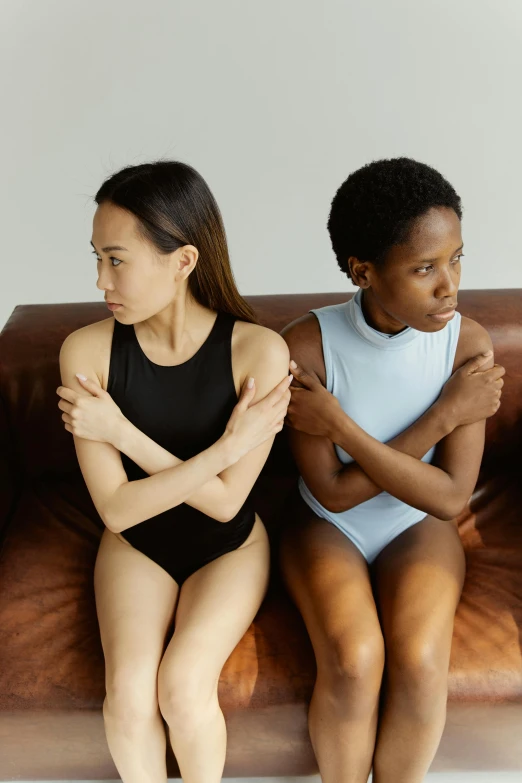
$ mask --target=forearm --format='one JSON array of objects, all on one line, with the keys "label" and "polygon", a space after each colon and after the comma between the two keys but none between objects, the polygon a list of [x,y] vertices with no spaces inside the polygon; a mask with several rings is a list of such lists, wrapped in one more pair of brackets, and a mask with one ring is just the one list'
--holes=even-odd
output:
[{"label": "forearm", "polygon": [[229,439],[224,437],[209,448],[192,458],[144,479],[123,483],[111,496],[104,510],[104,520],[108,528],[114,532],[119,532],[183,503],[196,491],[221,472],[238,461]]},{"label": "forearm", "polygon": [[[141,431],[136,426],[124,418],[118,432],[117,440],[113,445],[138,465],[150,476],[183,464],[183,461],[162,447]],[[202,512],[220,521],[228,519],[229,493],[226,484],[217,474],[210,478],[207,482],[195,490],[184,502]]]},{"label": "forearm", "polygon": [[[379,491],[385,491],[406,503],[436,516],[443,517],[452,516],[448,509],[454,507],[456,488],[451,476],[442,469],[421,461],[421,457],[446,434],[444,419],[440,420],[440,429],[438,429],[436,415],[427,413],[421,426],[421,436],[418,432],[413,438],[403,433],[388,444],[384,444],[369,435],[347,416],[340,417],[336,424],[335,439],[343,449],[349,453]],[[398,450],[396,446],[397,440],[404,450]],[[378,494],[377,490],[371,488],[374,494]],[[351,500],[350,506],[357,505]]]},{"label": "forearm", "polygon": [[[387,442],[387,446],[397,451],[419,460],[437,443],[454,429],[454,425],[442,407],[435,403],[415,422],[407,429],[391,440]],[[356,461],[345,466],[335,475],[331,490],[328,494],[328,508],[337,512],[346,510],[362,503],[374,497],[383,491],[383,487],[378,485],[363,469]],[[350,443],[343,438],[343,427],[336,426],[335,441],[338,445],[350,454]],[[343,413],[343,419],[347,416]]]}]

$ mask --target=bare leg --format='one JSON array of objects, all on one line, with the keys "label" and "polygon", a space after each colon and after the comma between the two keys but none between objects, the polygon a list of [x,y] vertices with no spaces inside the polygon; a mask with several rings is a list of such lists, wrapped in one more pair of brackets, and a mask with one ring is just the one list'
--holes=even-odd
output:
[{"label": "bare leg", "polygon": [[309,730],[323,783],[366,783],[370,772],[376,736],[379,698],[384,662],[384,647],[366,561],[352,542],[332,524],[317,517],[302,501],[296,500],[296,522],[285,531],[281,552],[282,569],[289,590],[303,617],[312,642],[317,663],[317,677],[309,713]]},{"label": "bare leg", "polygon": [[166,733],[158,706],[157,685],[157,673],[165,645],[167,632],[173,617],[178,591],[177,585],[163,569],[123,540],[106,529],[102,537],[95,568],[95,589],[97,610],[106,667],[106,696],[103,711],[107,740],[112,757],[124,783],[160,783],[167,780],[166,763]]},{"label": "bare leg", "polygon": [[266,591],[269,571],[269,546],[266,532],[259,518],[247,541],[238,549],[224,555],[197,571],[182,585],[176,617],[175,632],[161,663],[158,680],[160,709],[169,727],[171,743],[185,783],[218,783],[221,779],[226,755],[226,730],[224,718],[218,702],[217,690],[219,677],[224,664],[248,628],[258,610]]},{"label": "bare leg", "polygon": [[427,772],[438,747],[446,719],[448,669],[455,613],[461,593],[465,572],[464,552],[454,523],[428,517],[404,532],[383,551],[373,565],[376,584],[376,593],[386,645],[386,677],[384,705],[380,723],[374,761],[374,783],[420,783]]}]

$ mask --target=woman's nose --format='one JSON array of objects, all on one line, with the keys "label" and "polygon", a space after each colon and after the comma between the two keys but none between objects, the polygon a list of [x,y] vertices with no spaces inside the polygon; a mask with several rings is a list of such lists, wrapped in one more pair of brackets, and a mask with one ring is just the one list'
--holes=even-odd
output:
[{"label": "woman's nose", "polygon": [[436,294],[437,298],[451,297],[456,295],[458,291],[458,287],[459,275],[452,269],[447,269],[442,271],[438,282]]},{"label": "woman's nose", "polygon": [[107,272],[102,268],[100,268],[96,285],[99,290],[114,290],[114,285],[113,285]]}]

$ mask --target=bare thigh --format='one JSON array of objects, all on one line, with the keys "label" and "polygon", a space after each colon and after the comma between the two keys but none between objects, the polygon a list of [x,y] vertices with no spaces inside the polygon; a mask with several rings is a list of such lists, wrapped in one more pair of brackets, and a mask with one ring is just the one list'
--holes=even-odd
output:
[{"label": "bare thigh", "polygon": [[171,699],[182,693],[188,697],[211,698],[215,690],[222,667],[248,628],[259,608],[267,589],[270,557],[268,537],[263,524],[257,516],[254,527],[246,541],[237,549],[225,554],[198,570],[183,583],[180,593],[175,622],[175,631],[162,660],[159,675],[160,701],[168,709]]},{"label": "bare thigh", "polygon": [[377,600],[387,647],[391,659],[407,655],[410,647],[415,647],[417,654],[429,657],[440,655],[444,660],[444,666],[449,655],[453,631],[454,617],[461,593],[465,575],[465,558],[462,544],[455,523],[428,516],[420,522],[404,531],[382,551],[372,566]]},{"label": "bare thigh", "polygon": [[166,638],[173,619],[179,590],[173,579],[159,566],[124,540],[106,529],[103,534],[96,561],[94,580],[97,612],[106,667],[107,694],[113,693],[119,698],[127,683],[133,684],[127,691],[138,691],[143,698],[143,704],[149,709],[157,709],[157,673],[166,642]]},{"label": "bare thigh", "polygon": [[367,563],[355,545],[331,523],[316,516],[301,499],[296,497],[294,503],[287,508],[294,518],[283,534],[281,549],[281,567],[286,585],[304,620],[313,646],[318,666],[318,674],[328,678],[346,675],[356,677],[371,670],[382,672],[384,654],[382,636]]}]

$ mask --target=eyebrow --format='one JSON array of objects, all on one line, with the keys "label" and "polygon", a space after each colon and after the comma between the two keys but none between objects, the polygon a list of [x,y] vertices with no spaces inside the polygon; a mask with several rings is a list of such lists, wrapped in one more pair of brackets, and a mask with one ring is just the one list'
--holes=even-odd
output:
[{"label": "eyebrow", "polygon": [[[433,263],[437,261],[439,259],[436,258],[432,259],[422,259],[422,263]],[[464,244],[463,244],[453,252],[452,257],[457,253],[462,250],[463,250]],[[420,262],[416,262],[414,263],[418,263]]]},{"label": "eyebrow", "polygon": [[[104,248],[102,248],[102,252],[106,253],[114,251],[122,251],[129,252],[127,249],[121,246],[113,245],[115,246],[108,246]],[[96,252],[98,252],[95,246],[92,241],[90,243]]]}]

